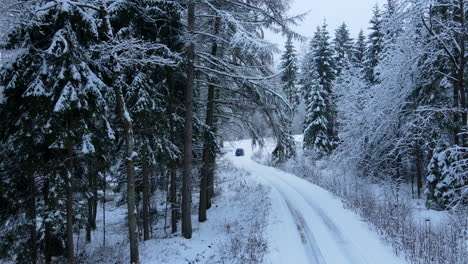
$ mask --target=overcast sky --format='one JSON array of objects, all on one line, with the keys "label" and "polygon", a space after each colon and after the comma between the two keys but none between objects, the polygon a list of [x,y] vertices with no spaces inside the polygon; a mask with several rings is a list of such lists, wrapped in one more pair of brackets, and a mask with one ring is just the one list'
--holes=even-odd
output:
[{"label": "overcast sky", "polygon": [[[367,33],[367,29],[369,26],[369,21],[372,15],[372,9],[377,3],[381,8],[386,1],[387,0],[292,0],[292,5],[289,14],[298,14],[310,11],[306,18],[299,27],[295,28],[297,32],[306,37],[312,37],[315,30],[318,25],[322,25],[324,19],[326,19],[331,36],[334,36],[334,31],[340,24],[344,22],[348,25],[352,37],[355,38],[361,28]],[[282,36],[270,32],[266,32],[266,38],[275,43],[282,49],[285,41]],[[301,49],[304,44],[297,43],[297,49]]]}]

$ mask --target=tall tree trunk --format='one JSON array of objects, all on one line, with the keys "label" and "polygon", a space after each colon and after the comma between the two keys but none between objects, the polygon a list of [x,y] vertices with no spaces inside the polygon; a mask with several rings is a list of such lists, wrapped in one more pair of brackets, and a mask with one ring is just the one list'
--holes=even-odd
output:
[{"label": "tall tree trunk", "polygon": [[[52,259],[51,252],[51,226],[50,222],[45,222],[44,239],[44,248],[45,262],[46,264],[50,264]],[[43,193],[44,198],[44,202],[46,206],[49,206],[50,201],[49,198],[49,181],[47,178],[44,182]]]},{"label": "tall tree trunk", "polygon": [[29,218],[31,222],[30,225],[30,233],[31,253],[31,263],[35,264],[37,261],[37,242],[36,219],[36,191],[34,173],[30,172],[28,176],[30,198],[29,199]]},{"label": "tall tree trunk", "polygon": [[[459,145],[459,126],[458,128],[459,122],[459,114],[456,110],[453,114],[453,120],[455,125],[453,133],[454,141],[454,145]],[[458,110],[459,106],[459,80],[454,80],[453,83],[453,107]],[[458,74],[457,70],[454,70],[455,75],[459,75]]]},{"label": "tall tree trunk", "polygon": [[[207,101],[206,114],[206,118],[205,123],[208,128],[204,133],[204,145],[202,155],[202,165],[200,179],[200,189],[199,212],[199,222],[203,222],[207,220],[206,211],[207,207],[210,202],[208,202],[210,194],[208,192],[208,179],[210,172],[210,168],[213,167],[213,158],[215,150],[215,142],[214,131],[215,133],[214,113],[215,101],[214,103],[215,95],[215,86],[212,84],[208,85]],[[220,18],[216,17],[214,23],[214,30],[213,35],[219,35],[219,30]],[[211,56],[216,57],[217,55],[218,45],[216,40],[213,41],[211,52]],[[213,80],[209,81],[213,83]]]},{"label": "tall tree trunk", "polygon": [[[88,216],[86,228],[86,233],[85,238],[87,242],[90,242],[91,240],[92,219],[93,217],[93,204],[92,197],[89,197],[87,200],[87,210]],[[89,173],[88,176],[88,189],[90,192],[93,188],[93,184],[92,173]]]},{"label": "tall tree trunk", "polygon": [[106,176],[104,173],[103,182],[103,192],[102,207],[102,211],[103,229],[103,247],[107,246],[106,245],[106,213],[105,215],[106,210],[105,206],[106,202],[106,184],[107,184],[106,180]]},{"label": "tall tree trunk", "polygon": [[[457,16],[460,24],[463,31],[458,34],[458,46],[460,47],[458,76],[457,76],[459,84],[460,100],[460,107],[462,110],[462,128],[468,129],[467,110],[466,96],[465,87],[465,82],[464,73],[465,75],[466,52],[465,47],[467,39],[466,34],[466,23],[465,19],[466,15],[464,7],[465,5],[465,0],[459,0],[459,15]],[[465,132],[461,137],[461,147],[468,147],[467,136]]]},{"label": "tall tree trunk", "polygon": [[170,165],[170,195],[171,211],[171,215],[172,233],[176,233],[177,231],[178,206],[177,205],[177,164],[174,160]]},{"label": "tall tree trunk", "polygon": [[67,149],[68,163],[67,161],[68,166],[67,170],[68,174],[66,178],[66,223],[67,249],[67,253],[68,263],[74,263],[74,253],[73,230],[73,183],[73,179],[72,181],[73,175],[73,146],[71,140],[68,143]]},{"label": "tall tree trunk", "polygon": [[150,198],[149,200],[150,192],[149,173],[148,162],[147,153],[145,153],[142,158],[142,165],[143,187],[143,236],[145,241],[150,239],[150,210],[149,206]]},{"label": "tall tree trunk", "polygon": [[[207,184],[207,209],[211,208],[212,203],[212,199],[214,196],[214,187],[215,167],[216,163],[215,138],[213,138],[212,150],[208,153],[208,161],[209,167],[208,165]],[[213,100],[212,123],[212,134],[215,135],[217,131],[217,119],[214,112],[215,112],[216,106],[215,102],[219,96],[219,92],[216,92],[215,88],[212,84],[212,90],[214,98]],[[220,21],[218,17],[217,23],[215,27],[217,26],[217,30],[219,31]],[[221,142],[221,147],[223,147],[223,139]],[[216,51],[212,53],[218,53]]]},{"label": "tall tree trunk", "polygon": [[[178,215],[179,206],[177,203],[177,161],[174,160],[170,162],[170,193],[171,213],[171,217],[172,233],[176,233],[178,228],[177,229]],[[175,98],[177,95],[176,89],[177,89],[173,71],[171,68],[167,68],[167,77],[169,89],[171,93],[171,97]],[[171,106],[171,114],[176,112],[175,102]],[[177,137],[174,135],[172,135],[172,140],[173,144],[177,144]],[[173,119],[171,117],[170,122],[171,127],[174,128],[175,126]]]},{"label": "tall tree trunk", "polygon": [[[189,240],[192,236],[191,211],[191,199],[192,155],[193,107],[194,70],[195,48],[193,41],[191,41],[188,48],[187,55],[187,59],[188,63],[187,68],[187,80],[185,96],[185,117],[184,150],[183,170],[182,193],[182,235]],[[191,0],[188,4],[188,30],[190,35],[193,37],[195,20],[195,3]]]},{"label": "tall tree trunk", "polygon": [[419,143],[417,143],[416,150],[416,166],[417,184],[417,196],[419,200],[421,198],[422,182],[423,169],[422,153]]},{"label": "tall tree trunk", "polygon": [[126,147],[127,184],[127,188],[128,226],[130,245],[130,261],[135,264],[139,263],[138,240],[136,226],[136,211],[135,180],[135,168],[134,161],[136,154],[134,151],[134,144],[133,123],[127,110],[123,95],[122,93],[121,80],[118,80],[114,87],[117,101],[117,105],[120,118],[123,124]]},{"label": "tall tree trunk", "polygon": [[93,173],[92,176],[92,189],[93,193],[92,200],[92,209],[93,207],[91,222],[91,226],[94,231],[96,228],[97,206],[98,208],[98,173],[100,172],[96,171],[96,173]]}]

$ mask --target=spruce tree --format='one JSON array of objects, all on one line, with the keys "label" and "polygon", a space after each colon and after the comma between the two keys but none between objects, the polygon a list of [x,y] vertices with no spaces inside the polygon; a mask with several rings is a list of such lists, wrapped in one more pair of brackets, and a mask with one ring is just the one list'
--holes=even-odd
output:
[{"label": "spruce tree", "polygon": [[304,130],[304,148],[310,151],[313,151],[320,157],[328,155],[332,149],[332,143],[328,134],[330,125],[328,119],[326,99],[328,93],[320,82],[318,76],[319,78],[317,71],[313,76],[312,83],[309,91],[307,108],[306,109],[306,115],[305,122],[306,126]]},{"label": "spruce tree", "polygon": [[335,110],[332,85],[335,78],[334,64],[326,22],[320,27],[318,27],[311,42],[310,50],[305,59],[304,64],[302,83],[305,96],[306,108],[307,106],[304,134],[304,148],[311,149],[317,148],[321,155],[326,155],[332,148],[327,146],[333,141],[334,135]]},{"label": "spruce tree", "polygon": [[343,68],[347,67],[347,64],[352,60],[353,42],[346,24],[344,23],[338,27],[335,32],[335,37],[333,41],[333,47],[335,55],[334,57],[335,59],[336,73],[337,77],[341,72]]},{"label": "spruce tree", "polygon": [[366,46],[366,38],[362,29],[360,31],[357,38],[353,48],[353,60],[354,66],[359,68],[364,70],[366,51],[367,47]]},{"label": "spruce tree", "polygon": [[289,34],[285,46],[285,51],[283,55],[282,54],[281,64],[283,71],[281,78],[283,91],[292,109],[293,114],[296,106],[299,104],[299,95],[296,87],[297,77],[297,57],[294,45],[292,41],[292,36]]},{"label": "spruce tree", "polygon": [[380,60],[381,52],[383,51],[384,41],[384,35],[382,27],[382,14],[377,4],[373,10],[373,16],[370,21],[371,26],[369,27],[370,32],[368,37],[368,41],[366,54],[365,61],[365,76],[367,81],[371,84],[376,84],[377,80],[375,69],[378,64]]},{"label": "spruce tree", "polygon": [[[283,72],[281,77],[283,94],[285,94],[288,105],[286,109],[287,113],[286,118],[288,133],[287,137],[292,135],[292,125],[297,108],[300,102],[299,93],[297,86],[297,60],[296,53],[294,45],[292,41],[292,35],[288,35],[288,37],[285,46],[285,51],[282,57],[282,65]],[[292,145],[283,146],[283,144],[287,144],[288,140],[286,138],[283,140],[278,140],[278,142],[284,142],[282,144],[278,143],[274,150],[272,154],[275,160],[279,162],[283,162],[295,154],[292,150],[293,149]]]}]

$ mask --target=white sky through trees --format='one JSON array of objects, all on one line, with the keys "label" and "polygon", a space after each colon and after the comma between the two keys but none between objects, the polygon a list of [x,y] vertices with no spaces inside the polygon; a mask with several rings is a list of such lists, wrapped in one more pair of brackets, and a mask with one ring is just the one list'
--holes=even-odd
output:
[{"label": "white sky through trees", "polygon": [[[312,36],[315,31],[317,26],[322,24],[325,18],[330,32],[330,36],[334,37],[334,31],[341,23],[345,22],[350,30],[351,35],[353,39],[356,37],[360,29],[363,29],[366,34],[369,26],[369,21],[372,15],[372,10],[377,3],[381,9],[387,0],[293,0],[289,14],[300,14],[309,11],[307,17],[301,22],[299,26],[294,28],[300,34],[308,38],[312,37]],[[275,43],[282,50],[284,47],[285,38],[281,35],[270,32],[266,32],[265,38]],[[304,44],[296,43],[296,47],[299,51]]]}]

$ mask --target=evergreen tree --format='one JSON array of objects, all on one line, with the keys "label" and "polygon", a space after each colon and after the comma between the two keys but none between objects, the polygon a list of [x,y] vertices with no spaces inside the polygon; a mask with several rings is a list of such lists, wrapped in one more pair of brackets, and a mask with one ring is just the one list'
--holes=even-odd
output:
[{"label": "evergreen tree", "polygon": [[366,51],[366,38],[362,29],[360,31],[357,38],[353,48],[353,62],[356,67],[364,70]]},{"label": "evergreen tree", "polygon": [[326,99],[328,93],[321,83],[317,72],[313,76],[313,82],[311,85],[307,102],[306,117],[305,122],[306,126],[304,130],[304,148],[310,151],[313,151],[320,157],[328,155],[332,149],[332,143],[329,134],[329,117],[327,112],[327,106]]},{"label": "evergreen tree", "polygon": [[377,81],[377,76],[375,68],[378,64],[380,60],[381,52],[383,51],[384,35],[382,27],[382,14],[377,4],[373,10],[373,16],[370,22],[371,25],[369,29],[370,31],[368,38],[367,50],[365,60],[365,76],[367,81],[371,84],[375,84]]},{"label": "evergreen tree", "polygon": [[[304,147],[311,149],[317,146],[321,155],[328,154],[331,148],[325,147],[331,142],[333,142],[334,134],[335,111],[333,90],[332,85],[335,78],[334,65],[326,22],[320,27],[318,27],[311,42],[310,50],[305,59],[304,64],[302,84],[305,95],[305,100],[307,109],[306,114],[304,137]],[[318,128],[326,130],[327,131],[317,130]],[[317,124],[319,127],[314,128]],[[321,107],[318,109],[314,108]]]},{"label": "evergreen tree", "polygon": [[335,55],[334,58],[335,58],[336,76],[340,75],[341,72],[347,65],[352,59],[353,53],[353,41],[350,36],[349,31],[346,24],[344,23],[338,27],[335,32],[335,37],[333,41],[333,47]]},{"label": "evergreen tree", "polygon": [[[286,97],[288,105],[287,109],[288,113],[286,122],[288,127],[288,134],[291,135],[292,133],[292,123],[299,104],[300,103],[299,92],[297,88],[297,60],[296,53],[292,39],[292,35],[288,35],[287,41],[285,45],[285,51],[282,57],[282,65],[283,73],[281,77],[283,93]],[[285,146],[278,144],[272,153],[273,157],[280,162],[283,162],[295,154],[292,150],[291,152],[292,146]],[[280,143],[282,141],[286,143],[289,140],[279,140]]]},{"label": "evergreen tree", "polygon": [[285,51],[282,56],[282,60],[281,64],[283,71],[281,78],[283,91],[291,107],[293,112],[295,111],[295,107],[299,104],[299,95],[296,87],[297,77],[297,58],[295,49],[292,40],[292,36],[289,34],[285,46]]}]

